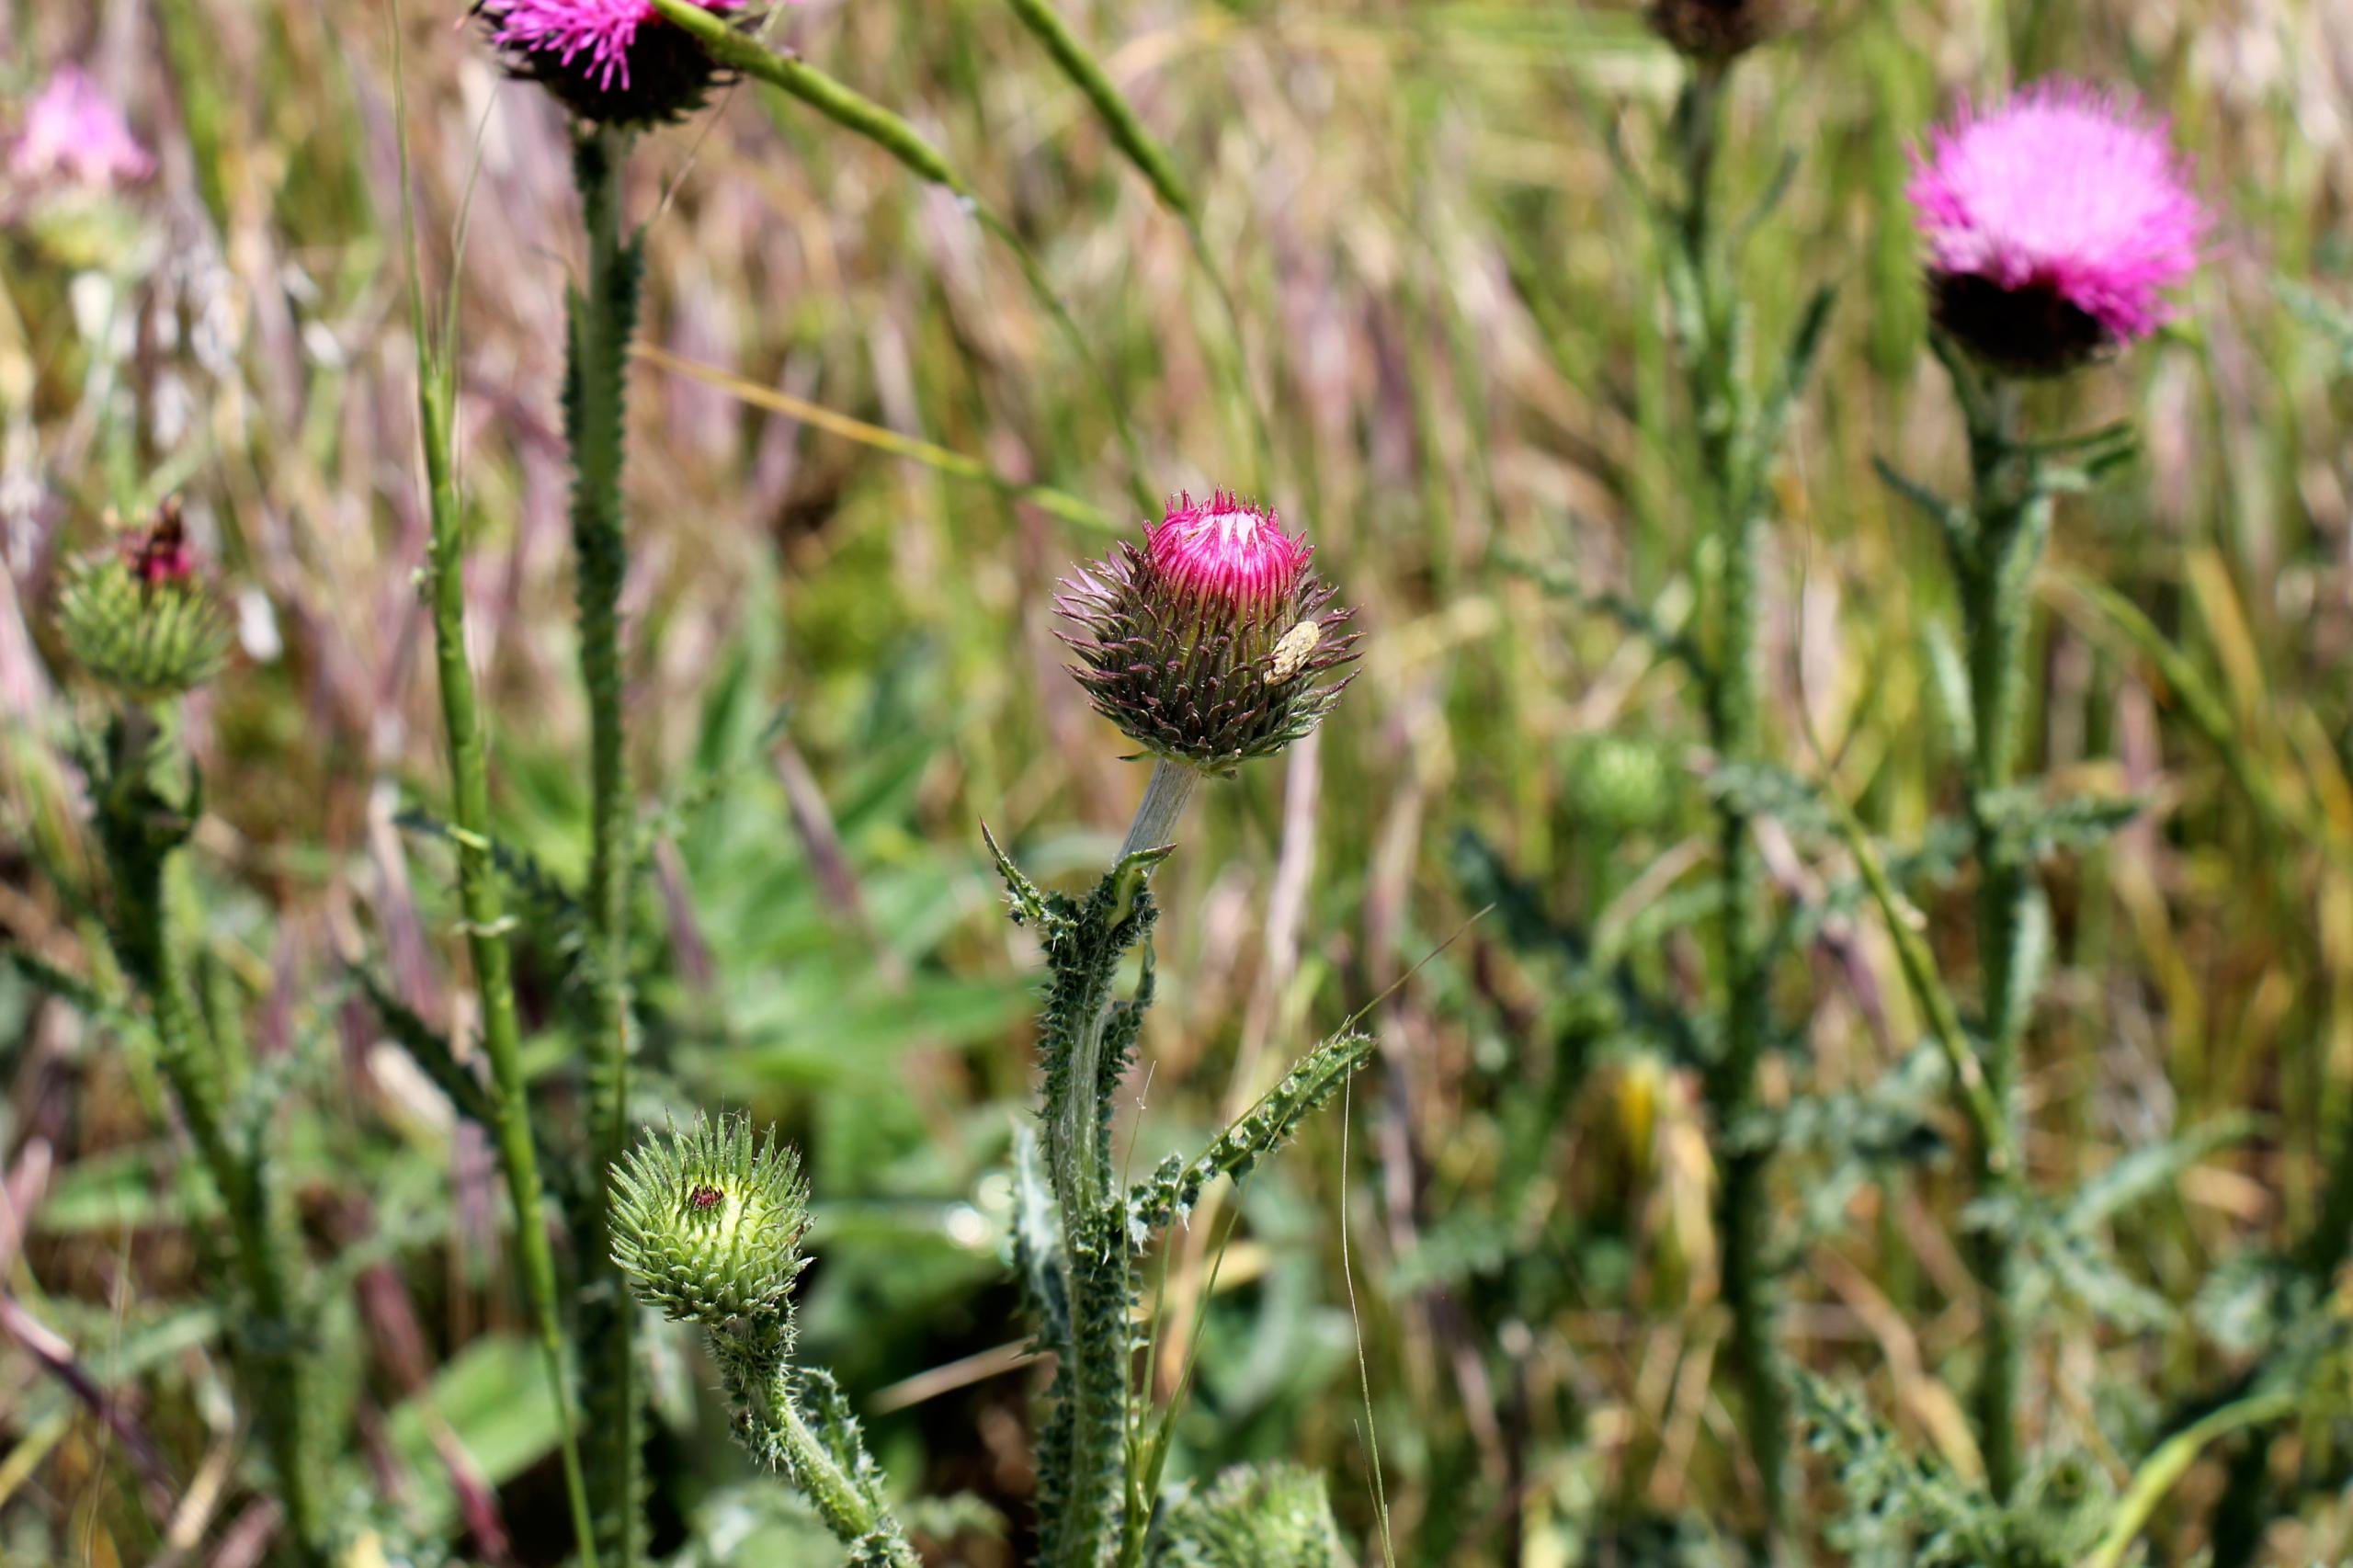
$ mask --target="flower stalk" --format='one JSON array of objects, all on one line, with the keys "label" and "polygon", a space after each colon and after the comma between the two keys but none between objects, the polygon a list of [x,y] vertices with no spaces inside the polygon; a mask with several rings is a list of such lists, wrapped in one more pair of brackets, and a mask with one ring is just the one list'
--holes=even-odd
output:
[{"label": "flower stalk", "polygon": [[325,1562],[325,1532],[306,1434],[310,1381],[305,1329],[298,1320],[290,1256],[292,1249],[259,1138],[241,1124],[258,1109],[235,1106],[218,1050],[195,997],[172,915],[172,867],[193,825],[197,804],[168,801],[154,784],[162,734],[154,713],[133,703],[109,723],[102,763],[93,782],[100,842],[116,898],[114,934],[127,974],[148,1003],[159,1065],[227,1218],[229,1265],[248,1312],[234,1330],[239,1365],[286,1514],[292,1555],[305,1565]]},{"label": "flower stalk", "polygon": [[[587,950],[584,965],[590,1019],[591,1142],[598,1169],[619,1162],[630,1142],[629,1061],[631,1049],[628,916],[631,802],[627,781],[620,600],[627,562],[622,498],[627,351],[635,321],[642,258],[638,234],[623,233],[622,178],[631,134],[625,129],[584,127],[576,133],[574,168],[587,244],[585,283],[571,296],[566,412],[574,476],[571,519],[576,556],[579,654],[590,724],[590,856],[585,897]],[[592,1397],[587,1470],[598,1509],[598,1543],[603,1554],[624,1568],[637,1557],[639,1408],[633,1309],[610,1266],[610,1215],[595,1214],[582,1255],[591,1260],[582,1310],[583,1376]]]},{"label": "flower stalk", "polygon": [[[482,1042],[490,1064],[496,1142],[514,1214],[520,1270],[558,1413],[558,1439],[575,1540],[584,1568],[598,1568],[559,1306],[558,1284],[530,1118],[505,913],[491,858],[486,744],[464,631],[463,512],[453,469],[454,383],[451,364],[427,352],[419,373],[419,415],[426,478],[430,529],[426,591],[436,637],[436,664],[448,752],[460,900],[482,1013]],[[420,350],[429,349],[420,303],[415,326]]]}]

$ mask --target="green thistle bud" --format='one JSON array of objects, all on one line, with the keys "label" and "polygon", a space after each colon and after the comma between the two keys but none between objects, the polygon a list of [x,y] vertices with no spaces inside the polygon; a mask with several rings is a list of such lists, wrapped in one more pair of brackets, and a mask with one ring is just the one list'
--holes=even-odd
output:
[{"label": "green thistle bud", "polygon": [[1322,1475],[1296,1465],[1279,1463],[1228,1469],[1204,1492],[1184,1498],[1169,1509],[1153,1561],[1154,1568],[1338,1568],[1351,1561],[1340,1540]]},{"label": "green thistle bud", "polygon": [[1674,776],[1667,760],[1655,746],[1613,735],[1595,734],[1576,740],[1565,759],[1564,791],[1567,804],[1582,824],[1608,835],[1655,826],[1666,814],[1673,800]]},{"label": "green thistle bud", "polygon": [[92,677],[131,700],[149,701],[181,696],[208,681],[220,669],[229,644],[229,625],[216,600],[198,579],[176,500],[166,500],[153,526],[133,537],[123,547],[89,555],[68,565],[57,608],[57,627],[69,653]]},{"label": "green thistle bud", "polygon": [[796,1151],[766,1133],[755,1141],[747,1118],[731,1117],[713,1121],[699,1113],[688,1131],[668,1131],[638,1146],[613,1173],[613,1255],[644,1301],[661,1306],[666,1316],[718,1327],[741,1320],[775,1320],[786,1316],[790,1290],[806,1263],[799,1245],[808,1227],[808,1194]]}]

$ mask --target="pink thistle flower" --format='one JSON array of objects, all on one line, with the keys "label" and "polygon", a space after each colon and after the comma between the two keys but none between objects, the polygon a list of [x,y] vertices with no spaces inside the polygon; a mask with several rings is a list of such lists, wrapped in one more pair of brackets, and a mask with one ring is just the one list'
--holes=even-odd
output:
[{"label": "pink thistle flower", "polygon": [[2131,103],[2065,80],[2033,85],[1992,111],[1968,110],[1931,134],[1908,188],[1927,248],[1938,324],[1995,367],[2024,374],[2065,370],[2151,334],[2170,316],[2164,294],[2195,270],[2211,222],[2165,126]]},{"label": "pink thistle flower", "polygon": [[[580,118],[599,123],[631,125],[672,120],[697,108],[722,74],[698,41],[664,20],[650,0],[475,0],[475,7],[515,74],[539,81]],[[744,0],[696,0],[703,9],[716,13],[735,11]]]},{"label": "pink thistle flower", "polygon": [[1175,591],[1215,597],[1237,603],[1270,604],[1288,597],[1310,562],[1313,550],[1303,538],[1285,535],[1276,514],[1219,490],[1204,504],[1196,506],[1188,493],[1172,503],[1162,523],[1148,531],[1147,554],[1160,579]]},{"label": "pink thistle flower", "polygon": [[1249,757],[1272,756],[1317,727],[1350,678],[1332,673],[1353,661],[1356,635],[1344,630],[1354,611],[1330,608],[1336,590],[1311,570],[1312,548],[1303,537],[1288,535],[1274,513],[1220,491],[1202,505],[1178,495],[1140,546],[1124,542],[1109,557],[1064,579],[1054,606],[1076,629],[1062,638],[1079,658],[1071,669],[1098,710],[1147,753],[1210,772],[1227,772]]},{"label": "pink thistle flower", "polygon": [[11,174],[29,185],[59,182],[93,188],[109,188],[142,181],[153,173],[153,159],[133,136],[119,107],[76,65],[61,66],[28,107],[23,124],[8,151]]}]

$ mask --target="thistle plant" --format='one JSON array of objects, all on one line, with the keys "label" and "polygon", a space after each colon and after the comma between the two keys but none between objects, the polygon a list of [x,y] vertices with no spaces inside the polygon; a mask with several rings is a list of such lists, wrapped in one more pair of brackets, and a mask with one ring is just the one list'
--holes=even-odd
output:
[{"label": "thistle plant", "polygon": [[919,1560],[887,1506],[881,1473],[865,1449],[858,1426],[829,1374],[796,1364],[792,1287],[807,1262],[800,1248],[809,1226],[808,1193],[796,1152],[765,1134],[756,1139],[745,1119],[698,1117],[683,1134],[673,1129],[641,1144],[611,1173],[613,1256],[640,1299],[671,1319],[699,1324],[729,1399],[737,1439],[762,1468],[782,1473],[805,1494],[858,1568],[915,1568]]},{"label": "thistle plant", "polygon": [[[1805,310],[1780,365],[1766,375],[1749,362],[1750,309],[1739,292],[1737,244],[1728,244],[1718,222],[1718,166],[1733,73],[1741,57],[1787,27],[1790,7],[1775,0],[1659,0],[1649,13],[1654,28],[1683,55],[1688,74],[1669,127],[1678,192],[1654,199],[1688,407],[1697,431],[1692,509],[1714,575],[1701,637],[1687,654],[1701,691],[1709,738],[1720,767],[1733,774],[1760,762],[1764,738],[1757,598],[1759,551],[1771,503],[1769,482],[1790,407],[1811,369],[1831,303],[1825,290]],[[1730,1323],[1728,1355],[1741,1433],[1760,1484],[1758,1518],[1749,1543],[1760,1561],[1776,1558],[1789,1496],[1789,1399],[1778,1348],[1768,1176],[1774,1152],[1769,1139],[1733,1135],[1756,1120],[1758,1071],[1772,1030],[1770,960],[1752,802],[1729,787],[1716,791],[1722,1026],[1703,1081],[1710,1120],[1718,1133],[1720,1291]]]},{"label": "thistle plant", "polygon": [[297,1288],[298,1250],[268,1155],[271,1096],[242,1072],[241,1054],[222,1039],[197,994],[181,915],[195,903],[176,867],[203,808],[200,775],[176,778],[167,728],[181,699],[216,674],[227,648],[226,621],[199,575],[176,501],[165,501],[153,523],[118,546],[71,565],[58,607],[59,632],[67,650],[108,695],[111,710],[100,738],[84,756],[95,829],[111,887],[105,935],[131,986],[143,1003],[154,1062],[173,1097],[204,1176],[222,1204],[226,1237],[202,1245],[220,1297],[238,1309],[227,1313],[241,1388],[253,1411],[286,1514],[292,1557],[303,1562],[325,1562],[326,1529],[307,1430],[311,1415],[307,1311]]},{"label": "thistle plant", "polygon": [[1974,1173],[1983,1217],[1969,1247],[1984,1314],[1972,1411],[1993,1500],[2006,1503],[2027,1472],[2020,1415],[2026,1336],[2021,1228],[2000,1218],[2020,1213],[2030,1196],[2022,1166],[2022,1051],[2050,949],[2050,915],[2033,868],[2040,826],[2030,783],[2018,774],[2033,575],[2049,538],[2056,497],[2086,489],[2131,454],[2131,430],[2118,426],[2057,440],[2030,438],[2020,427],[2023,383],[2084,368],[2149,335],[2166,316],[2165,292],[2193,270],[2209,222],[2164,131],[2129,105],[2068,83],[2043,83],[1987,111],[1968,110],[1929,140],[1910,188],[1927,248],[1937,354],[1949,375],[1967,427],[1972,486],[1966,502],[1949,502],[1890,468],[1887,478],[1940,527],[1958,589],[1968,699],[1961,728],[1966,813],[1978,875],[1975,902],[1981,985],[1964,1090],[1981,1089],[1992,1105],[1991,1124],[1979,1127]]},{"label": "thistle plant", "polygon": [[[1149,1433],[1134,1372],[1135,1256],[1157,1229],[1182,1218],[1217,1176],[1242,1176],[1370,1058],[1369,1039],[1347,1030],[1307,1056],[1250,1112],[1193,1159],[1172,1156],[1132,1190],[1122,1187],[1111,1145],[1113,1097],[1131,1063],[1154,993],[1152,871],[1168,857],[1180,813],[1199,778],[1278,752],[1320,722],[1345,685],[1355,640],[1302,538],[1287,534],[1274,514],[1220,492],[1202,506],[1179,496],[1140,547],[1128,546],[1067,579],[1056,606],[1073,621],[1074,672],[1099,709],[1154,762],[1142,800],[1111,869],[1083,899],[1041,891],[989,839],[1017,923],[1037,932],[1051,972],[1038,1040],[1043,1068],[1040,1141],[1021,1140],[1014,1255],[1040,1350],[1054,1358],[1055,1374],[1037,1431],[1040,1561],[1064,1568],[1143,1562],[1168,1428]],[[1116,993],[1129,954],[1141,953],[1141,980],[1124,1001]]]}]

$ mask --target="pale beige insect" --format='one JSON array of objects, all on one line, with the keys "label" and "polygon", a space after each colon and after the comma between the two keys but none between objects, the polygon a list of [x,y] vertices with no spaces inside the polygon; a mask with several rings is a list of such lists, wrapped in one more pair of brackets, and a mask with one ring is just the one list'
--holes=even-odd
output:
[{"label": "pale beige insect", "polygon": [[1321,631],[1319,625],[1313,620],[1302,620],[1285,632],[1275,646],[1265,683],[1270,686],[1293,678],[1320,642]]}]

